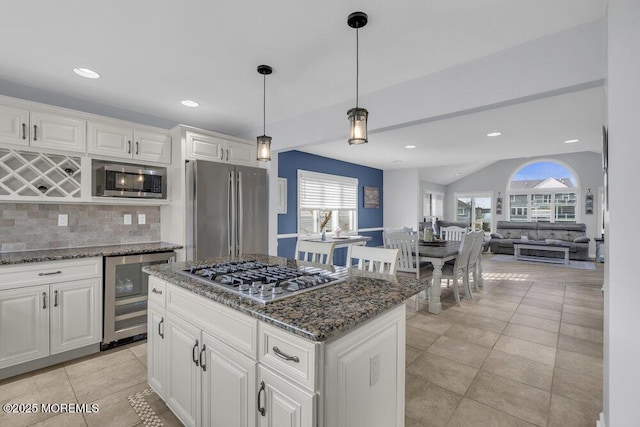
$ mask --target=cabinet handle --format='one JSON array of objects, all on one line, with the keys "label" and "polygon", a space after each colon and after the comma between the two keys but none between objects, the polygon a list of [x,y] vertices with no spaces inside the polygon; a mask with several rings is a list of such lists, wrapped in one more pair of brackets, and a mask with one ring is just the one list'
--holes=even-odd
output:
[{"label": "cabinet handle", "polygon": [[32,126],[34,127],[33,141],[37,141],[37,125]]},{"label": "cabinet handle", "polygon": [[131,154],[131,141],[128,141],[128,154]]},{"label": "cabinet handle", "polygon": [[199,366],[199,362],[197,358],[196,357],[198,345],[199,345],[198,341],[197,339],[194,346],[192,349],[192,359],[195,365],[198,366]]},{"label": "cabinet handle", "polygon": [[22,123],[22,139],[25,140],[26,140],[26,123]]},{"label": "cabinet handle", "polygon": [[300,359],[296,356],[290,356],[282,352],[281,351],[277,346],[274,346],[273,349],[274,353],[279,357],[283,359],[288,361],[292,361],[296,363],[299,363]]},{"label": "cabinet handle", "polygon": [[158,325],[158,333],[161,338],[164,339],[164,334],[162,330],[163,328],[164,319],[162,316],[161,320]]},{"label": "cabinet handle", "polygon": [[[265,416],[266,412],[265,406],[261,406],[261,396],[263,391],[265,391],[265,385],[264,381],[261,381],[260,387],[257,398],[257,408],[259,413],[263,416]],[[265,400],[265,405],[266,403],[266,398]]]},{"label": "cabinet handle", "polygon": [[54,307],[57,307],[58,305],[58,290],[55,290],[54,293]]},{"label": "cabinet handle", "polygon": [[229,149],[227,149],[226,152],[226,161],[229,161]]},{"label": "cabinet handle", "polygon": [[135,154],[138,155],[139,153],[139,143],[140,142],[136,141],[136,150]]},{"label": "cabinet handle", "polygon": [[154,293],[162,295],[163,292],[160,290],[155,289],[157,288],[153,288],[152,291]]},{"label": "cabinet handle", "polygon": [[44,292],[42,293],[43,299],[43,307],[41,308],[45,309],[47,308],[46,303],[46,296],[47,298],[46,292]]},{"label": "cabinet handle", "polygon": [[220,149],[220,160],[224,160],[224,149]]},{"label": "cabinet handle", "polygon": [[[204,343],[202,349],[200,352],[199,358],[200,362],[200,365],[203,371],[206,371],[206,352],[205,354],[206,349],[206,345]],[[203,361],[203,354],[204,353],[205,358]]]},{"label": "cabinet handle", "polygon": [[60,274],[63,272],[60,271],[54,271],[56,272],[41,273],[43,272],[39,273],[39,276],[44,276]]}]

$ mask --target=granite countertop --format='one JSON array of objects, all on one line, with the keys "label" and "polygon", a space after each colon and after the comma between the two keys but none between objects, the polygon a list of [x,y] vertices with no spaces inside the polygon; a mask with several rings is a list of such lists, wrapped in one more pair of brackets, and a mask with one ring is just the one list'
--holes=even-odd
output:
[{"label": "granite countertop", "polygon": [[113,245],[96,246],[39,250],[8,252],[0,252],[0,265],[15,264],[60,260],[102,256],[117,256],[133,254],[165,252],[182,248],[183,246],[165,242],[149,242],[147,243],[140,243]]},{"label": "granite countertop", "polygon": [[[403,303],[410,297],[425,289],[427,282],[418,280],[414,277],[402,277],[383,280],[374,275],[345,268],[346,280],[317,290],[302,293],[285,299],[266,304],[252,301],[245,297],[211,287],[197,280],[182,275],[177,272],[196,264],[207,264],[226,261],[230,258],[205,259],[197,262],[183,262],[145,266],[144,271],[197,294],[312,341],[323,341],[335,337],[384,312]],[[263,255],[245,255],[243,259],[253,259],[263,262],[296,268],[296,261],[283,258]]]}]

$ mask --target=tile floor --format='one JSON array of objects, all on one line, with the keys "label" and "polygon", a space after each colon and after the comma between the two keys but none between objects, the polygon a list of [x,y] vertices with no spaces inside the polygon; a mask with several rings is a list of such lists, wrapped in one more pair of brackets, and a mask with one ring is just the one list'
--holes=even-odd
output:
[{"label": "tile floor", "polygon": [[[602,407],[603,299],[600,289],[603,279],[602,264],[595,272],[537,264],[491,262],[491,254],[484,254],[485,288],[475,293],[473,301],[463,300],[461,307],[455,307],[450,290],[443,288],[443,312],[437,316],[428,314],[426,305],[422,303],[416,314],[413,300],[407,303],[406,396],[406,427],[437,426],[594,426]],[[27,403],[97,403],[100,409],[98,413],[56,415],[39,413],[19,415],[0,413],[0,426],[110,426],[125,427],[143,425],[126,398],[146,388],[146,343],[141,342],[16,377],[0,381],[0,402]],[[166,426],[182,425],[158,397],[153,394],[146,400]]]}]

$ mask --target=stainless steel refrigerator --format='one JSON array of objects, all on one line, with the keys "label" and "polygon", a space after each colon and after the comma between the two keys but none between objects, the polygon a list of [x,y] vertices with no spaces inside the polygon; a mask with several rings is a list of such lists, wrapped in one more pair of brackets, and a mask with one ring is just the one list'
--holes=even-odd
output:
[{"label": "stainless steel refrigerator", "polygon": [[186,163],[187,238],[187,260],[195,260],[223,256],[239,257],[245,254],[268,253],[268,191],[266,169],[195,160]]}]

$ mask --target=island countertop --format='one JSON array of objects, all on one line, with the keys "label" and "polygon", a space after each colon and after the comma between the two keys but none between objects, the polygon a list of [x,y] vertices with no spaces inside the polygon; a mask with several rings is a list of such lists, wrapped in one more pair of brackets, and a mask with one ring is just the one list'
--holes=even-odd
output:
[{"label": "island countertop", "polygon": [[[265,304],[250,300],[245,297],[221,290],[178,273],[196,264],[209,264],[231,260],[233,258],[218,258],[187,262],[151,265],[143,267],[143,271],[187,290],[312,341],[325,341],[346,332],[394,307],[404,303],[407,299],[426,288],[426,283],[413,277],[400,277],[383,280],[365,272],[355,271],[349,268],[345,281],[316,290],[302,293],[277,301]],[[243,259],[253,259],[263,262],[297,268],[297,261],[278,257],[252,254],[243,256]]]},{"label": "island countertop", "polygon": [[84,258],[102,256],[118,256],[134,254],[166,252],[181,248],[184,246],[165,242],[147,242],[145,243],[138,243],[81,247],[35,250],[8,252],[0,252],[0,265],[16,264],[60,260]]}]

